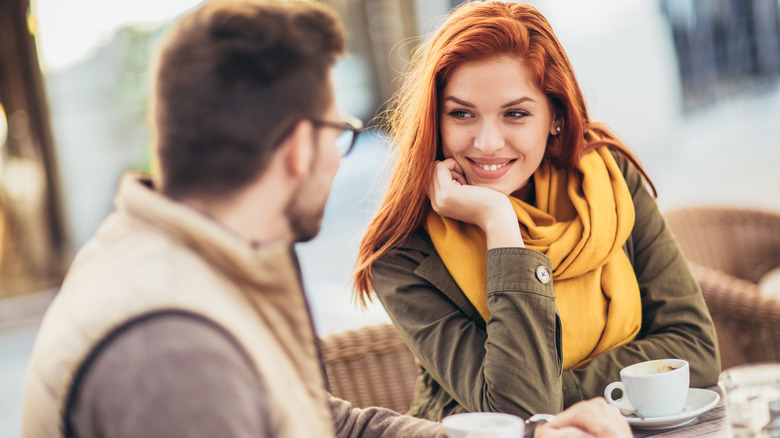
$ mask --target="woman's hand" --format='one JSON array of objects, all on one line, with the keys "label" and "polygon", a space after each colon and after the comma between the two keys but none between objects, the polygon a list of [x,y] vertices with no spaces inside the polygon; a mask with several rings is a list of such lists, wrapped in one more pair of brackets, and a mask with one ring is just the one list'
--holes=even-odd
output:
[{"label": "woman's hand", "polygon": [[454,159],[449,158],[442,161],[436,161],[433,178],[428,187],[427,192],[434,210],[437,214],[453,219],[473,224],[481,228],[486,233],[488,249],[500,247],[524,247],[515,213],[507,196],[497,191],[487,188],[468,185],[463,174],[463,170]]}]

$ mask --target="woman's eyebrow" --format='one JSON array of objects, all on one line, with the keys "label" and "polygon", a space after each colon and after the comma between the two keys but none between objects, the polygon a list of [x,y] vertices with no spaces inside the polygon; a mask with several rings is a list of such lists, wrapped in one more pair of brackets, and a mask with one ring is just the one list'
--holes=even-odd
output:
[{"label": "woman's eyebrow", "polygon": [[516,99],[505,104],[501,106],[501,108],[505,108],[523,103],[527,101],[536,103],[535,102],[535,100],[529,97],[521,97],[523,98]]},{"label": "woman's eyebrow", "polygon": [[[526,96],[513,100],[502,105],[501,108],[505,108],[520,104],[526,102],[535,102],[535,100],[531,98]],[[458,98],[453,96],[448,96],[443,99],[443,101],[451,101],[459,105],[471,108],[475,108],[475,105],[471,103]]]},{"label": "woman's eyebrow", "polygon": [[453,96],[448,96],[443,99],[443,101],[451,101],[459,105],[464,106],[471,108],[475,108],[475,105],[463,100]]}]

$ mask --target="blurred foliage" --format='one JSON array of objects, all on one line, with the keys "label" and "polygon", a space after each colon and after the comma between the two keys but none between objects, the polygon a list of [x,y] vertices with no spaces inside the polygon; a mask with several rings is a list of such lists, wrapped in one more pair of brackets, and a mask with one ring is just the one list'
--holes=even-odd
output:
[{"label": "blurred foliage", "polygon": [[139,157],[138,168],[145,171],[151,171],[151,135],[147,121],[147,115],[149,107],[150,63],[153,58],[156,48],[168,27],[147,28],[132,26],[124,26],[115,33],[111,46],[112,51],[117,54],[117,59],[111,64],[116,78],[114,87],[109,89],[106,98],[111,101],[111,105],[122,109],[123,115],[117,127],[119,137],[135,143],[131,147],[136,150],[145,150],[143,156]]}]

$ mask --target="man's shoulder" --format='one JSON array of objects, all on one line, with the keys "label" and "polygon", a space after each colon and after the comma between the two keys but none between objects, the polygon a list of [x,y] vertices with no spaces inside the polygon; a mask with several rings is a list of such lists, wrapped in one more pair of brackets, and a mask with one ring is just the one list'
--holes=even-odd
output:
[{"label": "man's shoulder", "polygon": [[148,226],[116,211],[101,225],[98,231],[77,254],[67,273],[59,295],[67,296],[71,299],[84,299],[88,302],[105,300],[122,301],[140,293],[148,298],[156,295],[162,297],[169,295],[168,291],[178,288],[190,288],[200,284],[204,287],[209,281],[222,282],[221,278],[214,276],[209,264],[201,254],[172,235],[152,226]]},{"label": "man's shoulder", "polygon": [[121,212],[114,212],[101,224],[94,236],[87,241],[74,260],[71,270],[89,263],[100,265],[109,265],[109,262],[122,262],[113,265],[124,269],[135,266],[150,266],[157,265],[149,262],[170,259],[174,256],[194,257],[198,255],[190,248],[182,245],[180,241],[170,234],[150,224],[145,224]]}]

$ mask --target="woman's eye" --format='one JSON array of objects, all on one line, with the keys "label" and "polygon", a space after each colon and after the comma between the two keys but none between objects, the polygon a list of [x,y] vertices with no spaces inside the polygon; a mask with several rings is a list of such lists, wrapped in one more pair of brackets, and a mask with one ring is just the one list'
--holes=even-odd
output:
[{"label": "woman's eye", "polygon": [[469,114],[465,111],[459,110],[454,110],[450,112],[449,111],[449,115],[457,119],[462,119],[468,117]]},{"label": "woman's eye", "polygon": [[510,118],[517,119],[524,117],[528,115],[526,112],[520,111],[508,111],[505,115],[505,116]]}]

